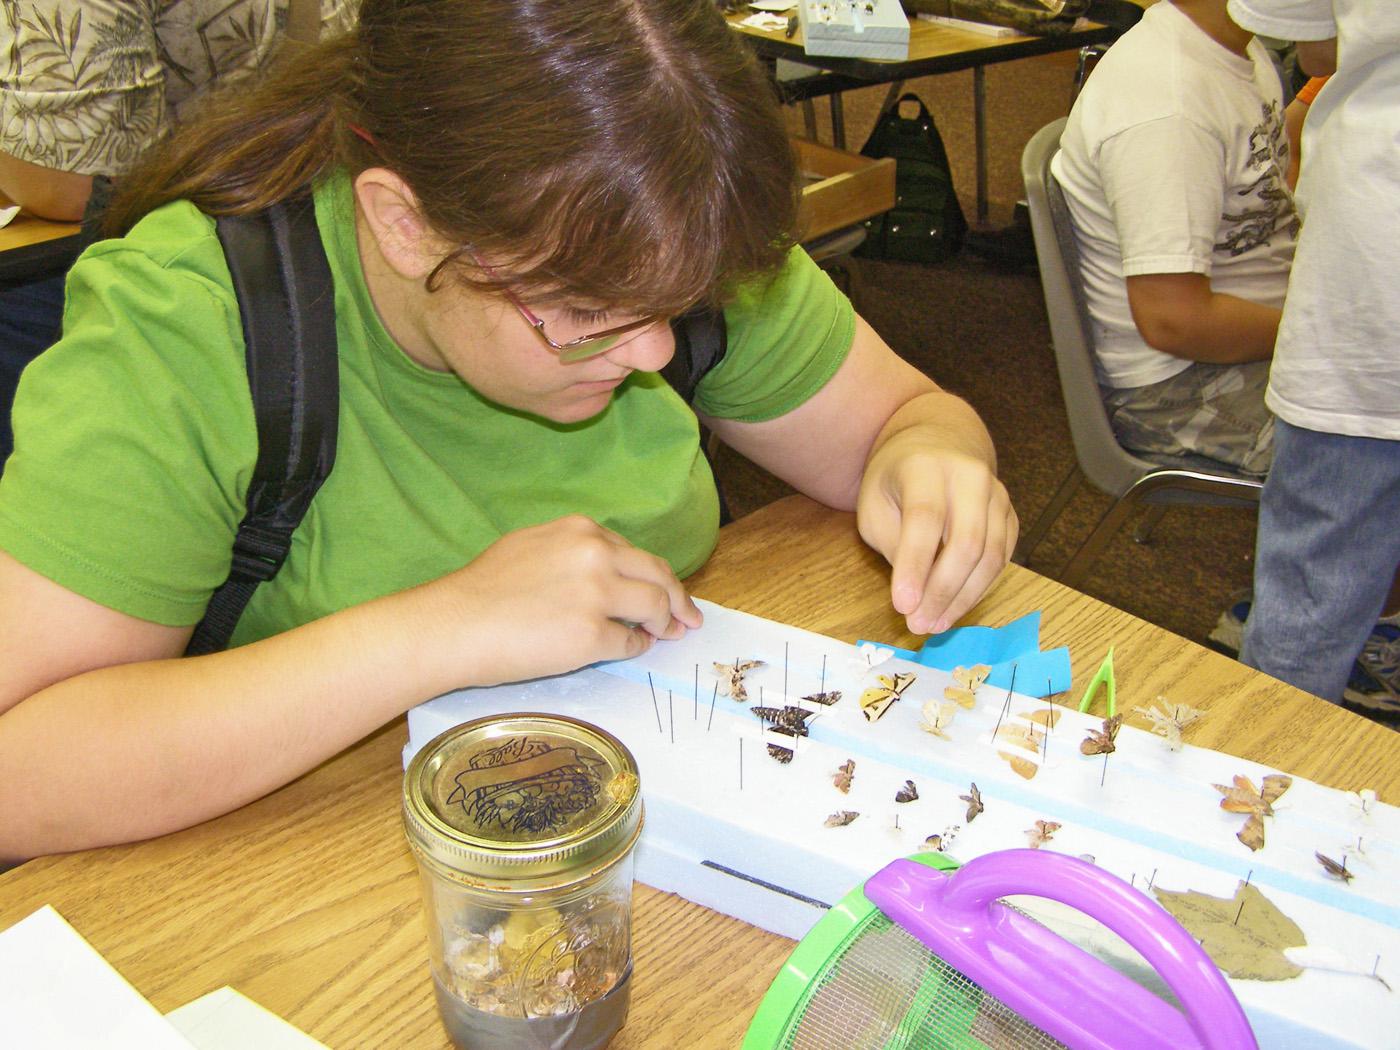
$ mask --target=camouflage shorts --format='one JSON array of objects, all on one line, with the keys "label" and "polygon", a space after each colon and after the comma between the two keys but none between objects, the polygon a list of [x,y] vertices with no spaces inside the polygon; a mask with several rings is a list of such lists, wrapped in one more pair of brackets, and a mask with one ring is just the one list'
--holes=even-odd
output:
[{"label": "camouflage shorts", "polygon": [[1117,438],[1124,447],[1140,453],[1171,456],[1196,455],[1219,461],[1241,472],[1261,477],[1267,473],[1273,454],[1274,418],[1263,402],[1268,381],[1269,361],[1232,365],[1193,362],[1187,369],[1161,382],[1139,387],[1101,390]]}]

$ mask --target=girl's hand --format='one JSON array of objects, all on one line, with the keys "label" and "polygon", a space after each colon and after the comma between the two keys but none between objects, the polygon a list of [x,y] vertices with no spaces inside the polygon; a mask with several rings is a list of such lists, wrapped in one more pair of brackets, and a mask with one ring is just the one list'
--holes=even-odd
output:
[{"label": "girl's hand", "polygon": [[892,564],[891,591],[894,608],[905,616],[910,631],[917,634],[942,633],[977,602],[1010,559],[1018,536],[1018,522],[1007,492],[984,457],[940,445],[925,427],[913,426],[892,435],[871,455],[856,504],[859,534]]},{"label": "girl's hand", "polygon": [[442,623],[429,628],[434,639],[446,638],[446,657],[460,684],[496,684],[568,672],[595,662],[638,656],[658,638],[675,639],[701,624],[702,616],[665,560],[632,546],[621,536],[577,514],[506,534],[464,568],[424,587],[442,602],[430,607]]}]

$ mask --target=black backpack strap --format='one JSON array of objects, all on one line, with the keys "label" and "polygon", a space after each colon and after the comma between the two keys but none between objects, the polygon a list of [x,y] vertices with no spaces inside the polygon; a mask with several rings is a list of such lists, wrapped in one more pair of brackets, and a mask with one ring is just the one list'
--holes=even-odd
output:
[{"label": "black backpack strap", "polygon": [[289,552],[292,534],[334,464],[338,424],[339,380],[332,276],[317,226],[310,196],[285,201],[253,214],[218,218],[216,223],[237,295],[246,348],[246,363],[258,434],[258,458],[246,497],[247,512],[236,533],[228,579],[216,589],[185,651],[188,656],[223,650],[258,584],[275,576]]},{"label": "black backpack strap", "polygon": [[692,403],[699,383],[708,372],[721,362],[727,351],[727,331],[723,310],[713,308],[697,307],[671,321],[676,347],[675,354],[661,372],[662,377],[673,387],[688,404]]},{"label": "black backpack strap", "polygon": [[[727,328],[723,311],[717,308],[697,307],[671,321],[676,348],[672,358],[659,374],[692,406],[697,387],[706,374],[721,362],[727,351]],[[710,463],[719,498],[722,525],[732,520],[711,449],[709,436],[702,427],[701,447]]]}]

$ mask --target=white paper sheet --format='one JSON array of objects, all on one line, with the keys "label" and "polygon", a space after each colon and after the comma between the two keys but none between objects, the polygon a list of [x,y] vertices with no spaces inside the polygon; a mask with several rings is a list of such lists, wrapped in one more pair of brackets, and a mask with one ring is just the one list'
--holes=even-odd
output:
[{"label": "white paper sheet", "polygon": [[49,905],[0,933],[0,1043],[15,1050],[48,1050],[55,1047],[80,1050],[196,1050]]},{"label": "white paper sheet", "polygon": [[225,986],[170,1012],[165,1019],[183,1034],[197,1050],[328,1050],[324,1045],[230,987]]}]

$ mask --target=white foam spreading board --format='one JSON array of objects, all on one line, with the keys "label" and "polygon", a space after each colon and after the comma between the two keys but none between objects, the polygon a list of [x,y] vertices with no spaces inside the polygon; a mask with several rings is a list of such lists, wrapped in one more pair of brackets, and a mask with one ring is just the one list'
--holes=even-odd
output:
[{"label": "white foam spreading board", "polygon": [[[1254,854],[1234,838],[1244,818],[1221,810],[1214,784],[1281,771],[1190,745],[1173,753],[1158,736],[1125,724],[1109,761],[1081,756],[1078,745],[1102,718],[1063,709],[1035,778],[1025,781],[999,757],[991,739],[1008,691],[982,686],[975,709],[959,711],[945,742],[918,729],[923,701],[942,697],[948,673],[892,659],[870,671],[850,644],[703,602],[706,626],[675,642],[660,642],[640,658],[530,682],[451,693],[409,711],[405,764],[430,738],[462,722],[497,712],[536,711],[570,715],[597,724],[623,740],[638,761],[647,816],[637,858],[637,880],[783,935],[799,939],[844,894],[891,860],[919,851],[927,836],[961,825],[947,852],[958,860],[1028,844],[1024,832],[1039,818],[1063,824],[1046,848],[1082,857],[1133,883],[1228,898],[1246,877],[1304,931],[1312,958],[1330,963],[1281,982],[1231,980],[1263,1048],[1375,1048],[1400,1046],[1400,1000],[1371,971],[1400,990],[1400,809],[1376,803],[1365,813],[1343,792],[1297,778],[1266,821],[1266,846]],[[776,706],[819,690],[825,661],[825,689],[841,689],[844,699],[809,721],[811,736],[797,741],[795,760],[785,766],[767,756],[762,728],[749,704]],[[1065,921],[1065,908],[1044,907],[1032,913],[1140,978],[1141,961],[1130,959],[1088,919]],[[868,724],[858,708],[859,693],[896,669],[918,677],[880,721]],[[767,661],[745,676],[750,703],[714,695],[714,662]],[[1328,876],[1314,858],[1315,850],[1347,863],[1355,878],[1347,885]],[[857,762],[850,794],[839,793],[830,776],[849,757]],[[1011,720],[1046,707],[1047,702],[1015,694],[1008,709]],[[975,781],[986,811],[966,826],[964,795]],[[861,813],[850,826],[826,828],[824,818],[842,808]],[[906,779],[915,780],[919,800],[897,805],[893,796]],[[1121,714],[1154,699],[1119,695]]]}]

